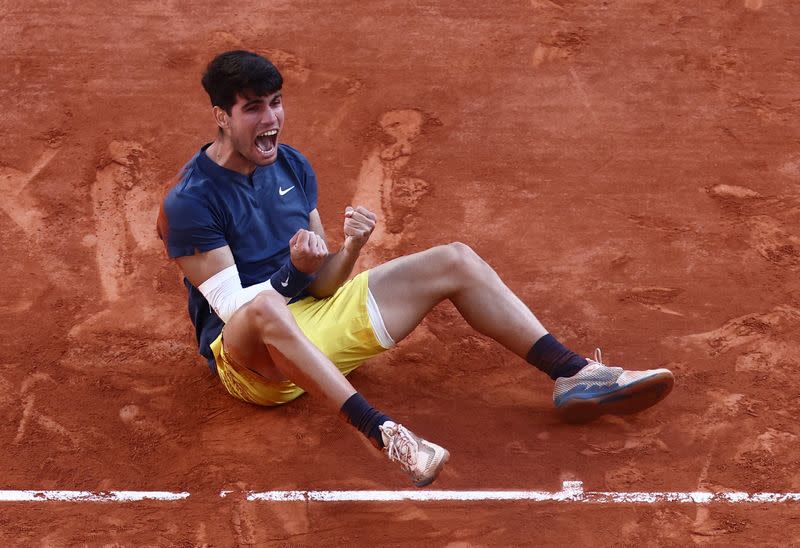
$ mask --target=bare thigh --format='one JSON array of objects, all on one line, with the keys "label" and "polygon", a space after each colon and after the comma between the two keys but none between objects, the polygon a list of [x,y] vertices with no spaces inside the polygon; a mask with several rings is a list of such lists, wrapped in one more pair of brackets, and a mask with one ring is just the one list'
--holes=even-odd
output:
[{"label": "bare thigh", "polygon": [[457,281],[446,274],[448,265],[454,258],[449,246],[439,246],[418,253],[397,258],[372,269],[369,274],[369,288],[377,303],[388,332],[397,343],[413,331],[432,308],[458,288]]},{"label": "bare thigh", "polygon": [[[280,354],[275,347],[264,343],[260,333],[247,314],[249,303],[237,311],[225,326],[223,332],[223,340],[225,352],[231,356],[236,363],[247,368],[269,380],[276,381],[288,380],[286,376],[278,369],[275,360],[285,359]],[[283,319],[300,331],[293,317],[283,302],[283,298],[275,293],[269,295],[270,298],[279,299],[281,303],[275,308],[284,310],[287,317]]]},{"label": "bare thigh", "polygon": [[451,300],[467,323],[477,331],[490,337],[521,357],[525,357],[534,342],[547,332],[532,312],[503,282],[495,271],[467,245],[457,242],[393,260],[372,270],[369,277],[369,287],[376,300],[388,332],[395,341],[403,340],[436,304],[445,299]]}]

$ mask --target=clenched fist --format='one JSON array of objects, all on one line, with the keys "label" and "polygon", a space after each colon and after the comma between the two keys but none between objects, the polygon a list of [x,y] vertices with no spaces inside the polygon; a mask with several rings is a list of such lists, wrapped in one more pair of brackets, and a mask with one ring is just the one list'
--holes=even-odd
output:
[{"label": "clenched fist", "polygon": [[344,248],[349,252],[358,252],[366,243],[375,228],[377,216],[362,206],[358,206],[355,208],[348,206],[345,211],[344,232],[345,237]]},{"label": "clenched fist", "polygon": [[323,264],[328,255],[327,247],[323,238],[311,231],[300,229],[295,234],[290,240],[290,254],[292,264],[300,271],[307,274],[312,274],[318,270]]}]

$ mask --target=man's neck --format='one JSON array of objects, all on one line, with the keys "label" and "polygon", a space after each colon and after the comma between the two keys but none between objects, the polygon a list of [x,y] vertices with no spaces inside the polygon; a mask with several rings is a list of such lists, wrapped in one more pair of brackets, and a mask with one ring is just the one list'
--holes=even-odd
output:
[{"label": "man's neck", "polygon": [[224,139],[218,138],[207,148],[205,152],[208,157],[217,164],[225,168],[247,176],[251,175],[255,171],[256,165],[251,162],[238,153],[229,141]]}]

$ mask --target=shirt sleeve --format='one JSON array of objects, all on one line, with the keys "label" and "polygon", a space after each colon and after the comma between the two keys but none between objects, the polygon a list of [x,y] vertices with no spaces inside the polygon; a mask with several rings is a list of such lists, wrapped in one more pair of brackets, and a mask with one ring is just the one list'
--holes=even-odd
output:
[{"label": "shirt sleeve", "polygon": [[193,255],[197,252],[206,252],[228,245],[225,236],[221,215],[217,212],[205,201],[193,196],[174,193],[169,193],[162,204],[162,212],[165,223],[160,232],[170,258],[175,258]]}]

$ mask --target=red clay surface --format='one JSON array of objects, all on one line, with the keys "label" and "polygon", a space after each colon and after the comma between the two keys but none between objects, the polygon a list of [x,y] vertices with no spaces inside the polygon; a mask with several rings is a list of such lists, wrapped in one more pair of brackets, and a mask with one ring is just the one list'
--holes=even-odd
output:
[{"label": "red clay surface", "polygon": [[670,367],[678,381],[669,399],[637,417],[569,427],[556,421],[548,379],[493,343],[471,332],[450,306],[440,306],[400,348],[364,366],[350,377],[369,400],[453,452],[436,489],[559,489],[564,479],[581,479],[588,491],[798,491],[800,284],[800,39],[800,4],[791,0],[427,2],[253,2],[123,2],[97,2],[4,2],[0,18],[2,130],[0,137],[1,230],[4,278],[0,294],[4,336],[0,383],[2,489],[185,490],[194,494],[187,502],[119,504],[1,504],[0,545],[298,545],[717,544],[787,544],[800,542],[797,506],[679,505],[597,507],[518,503],[269,504],[217,497],[219,489],[406,489],[405,477],[308,396],[277,410],[263,410],[231,400],[198,357],[176,268],[166,261],[153,229],[160,188],[215,130],[198,77],[213,54],[232,48],[250,48],[270,56],[286,75],[287,141],[301,149],[314,163],[320,179],[320,210],[331,240],[341,242],[341,213],[347,204],[367,204],[383,219],[363,263],[368,265],[454,239],[466,242],[488,260],[559,338],[587,355],[600,345],[610,362],[634,368]]}]

